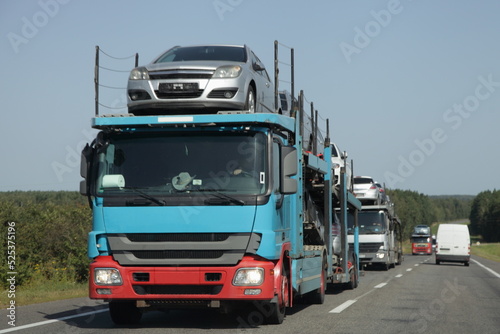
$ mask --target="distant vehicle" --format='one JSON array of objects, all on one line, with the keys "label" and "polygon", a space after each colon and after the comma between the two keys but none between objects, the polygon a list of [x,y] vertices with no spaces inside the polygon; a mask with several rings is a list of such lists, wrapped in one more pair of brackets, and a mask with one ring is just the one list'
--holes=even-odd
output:
[{"label": "distant vehicle", "polygon": [[341,167],[345,167],[347,184],[347,188],[350,192],[352,189],[352,173],[351,166],[347,160],[347,154],[341,151],[338,146],[334,143],[331,144],[332,152],[332,158],[331,156],[332,164],[332,168],[334,169],[335,181],[334,185],[338,187],[340,184],[340,171]]},{"label": "distant vehicle", "polygon": [[411,238],[412,254],[413,255],[425,254],[426,255],[431,255],[433,250],[432,243],[432,239],[430,235],[427,236],[423,235],[413,234]]},{"label": "distant vehicle", "polygon": [[431,235],[431,228],[427,225],[418,225],[415,226],[411,237],[412,255],[424,254],[428,255],[432,254],[433,248],[433,239]]},{"label": "distant vehicle", "polygon": [[129,112],[137,115],[199,113],[213,113],[224,110],[247,110],[252,113],[257,112],[274,112],[274,92],[269,75],[261,61],[248,46],[228,45],[201,45],[199,46],[173,47],[158,57],[148,65],[135,68],[130,73],[127,90]]},{"label": "distant vehicle", "polygon": [[431,234],[431,228],[427,225],[418,225],[414,227],[413,235],[419,235],[430,236]]},{"label": "distant vehicle", "polygon": [[[403,261],[401,222],[395,213],[393,205],[388,203],[383,205],[374,205],[362,206],[362,210],[358,213],[359,239],[359,260],[361,265],[366,266],[377,266],[385,270],[395,266]],[[348,238],[350,246],[354,246],[354,218],[349,214],[348,229]]]},{"label": "distant vehicle", "polygon": [[462,262],[465,266],[469,266],[470,254],[470,235],[467,225],[459,224],[440,224],[438,228],[435,258],[438,265],[442,262]]},{"label": "distant vehicle", "polygon": [[355,195],[363,204],[378,205],[382,204],[382,198],[379,187],[376,184],[372,177],[368,176],[357,176],[353,178],[353,191]]},{"label": "distant vehicle", "polygon": [[378,187],[380,195],[381,201],[381,203],[385,203],[388,202],[388,197],[383,186],[379,183],[376,182],[375,185]]}]

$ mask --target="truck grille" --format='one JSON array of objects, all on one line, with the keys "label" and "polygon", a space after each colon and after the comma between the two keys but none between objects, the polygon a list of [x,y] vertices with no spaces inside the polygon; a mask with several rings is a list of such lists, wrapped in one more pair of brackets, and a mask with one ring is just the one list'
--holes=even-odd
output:
[{"label": "truck grille", "polygon": [[260,244],[261,235],[254,233],[140,233],[133,233],[129,234],[112,234],[108,235],[109,246],[115,260],[124,266],[207,266],[236,265],[246,253],[255,254]]},{"label": "truck grille", "polygon": [[[362,253],[374,253],[378,252],[378,251],[383,244],[384,243],[360,243],[359,246],[359,252]],[[353,244],[350,244],[350,247],[353,247]]]},{"label": "truck grille", "polygon": [[133,288],[136,293],[140,295],[205,295],[215,295],[219,294],[222,289],[223,285],[133,285]]}]

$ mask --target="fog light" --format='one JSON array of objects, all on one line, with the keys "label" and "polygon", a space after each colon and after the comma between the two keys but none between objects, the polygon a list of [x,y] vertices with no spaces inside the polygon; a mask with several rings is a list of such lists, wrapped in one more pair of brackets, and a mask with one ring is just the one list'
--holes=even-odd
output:
[{"label": "fog light", "polygon": [[111,295],[111,289],[107,288],[99,288],[97,289],[96,290],[97,294],[106,295]]},{"label": "fog light", "polygon": [[260,289],[245,289],[244,294],[247,295],[257,295],[261,293],[263,291]]},{"label": "fog light", "polygon": [[225,91],[224,93],[224,97],[228,99],[233,98],[234,96],[234,92],[232,91]]}]

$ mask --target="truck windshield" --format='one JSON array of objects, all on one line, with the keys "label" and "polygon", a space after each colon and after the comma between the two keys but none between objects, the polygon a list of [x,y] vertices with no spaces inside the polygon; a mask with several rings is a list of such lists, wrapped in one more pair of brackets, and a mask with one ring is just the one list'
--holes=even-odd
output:
[{"label": "truck windshield", "polygon": [[[358,215],[359,234],[382,234],[386,232],[385,216],[383,212],[371,212],[367,211],[363,212],[361,210]],[[353,227],[354,223],[353,215],[348,215],[348,233],[353,235],[354,231]]]},{"label": "truck windshield", "polygon": [[429,243],[431,242],[431,238],[429,237],[412,237],[411,240],[412,243]]},{"label": "truck windshield", "polygon": [[111,134],[104,140],[105,144],[97,150],[97,171],[94,185],[97,196],[117,196],[129,193],[136,193],[166,196],[176,196],[182,193],[218,193],[256,195],[265,193],[267,179],[266,144],[266,136],[262,133],[229,134],[196,132],[170,134],[161,133],[145,134]]}]

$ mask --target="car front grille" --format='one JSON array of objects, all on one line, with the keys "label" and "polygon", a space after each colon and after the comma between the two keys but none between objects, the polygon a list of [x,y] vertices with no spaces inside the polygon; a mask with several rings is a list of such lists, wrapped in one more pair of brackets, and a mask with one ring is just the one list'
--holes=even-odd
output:
[{"label": "car front grille", "polygon": [[149,72],[149,76],[151,80],[166,79],[210,79],[215,71],[190,70],[168,70],[166,71]]},{"label": "car front grille", "polygon": [[193,98],[197,98],[201,96],[204,90],[200,90],[192,92],[161,92],[155,89],[155,93],[158,99],[182,99]]}]

